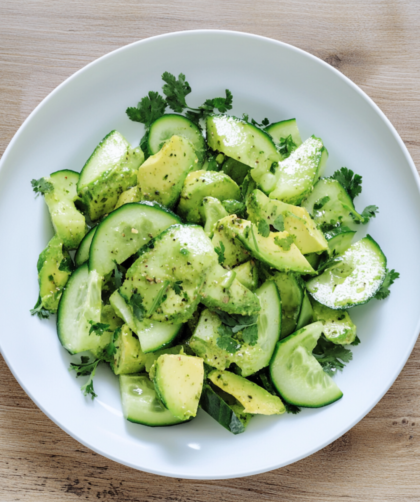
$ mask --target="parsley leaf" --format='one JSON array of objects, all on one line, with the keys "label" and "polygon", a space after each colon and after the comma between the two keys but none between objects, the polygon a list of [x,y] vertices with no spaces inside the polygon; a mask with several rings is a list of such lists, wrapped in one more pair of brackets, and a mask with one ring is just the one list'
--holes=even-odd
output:
[{"label": "parsley leaf", "polygon": [[253,325],[248,326],[243,330],[242,335],[244,342],[252,346],[256,345],[256,344],[258,340],[258,329],[257,324],[253,324]]},{"label": "parsley leaf", "polygon": [[285,251],[289,251],[291,247],[294,242],[294,236],[292,235],[287,235],[289,236],[282,238],[277,237],[279,236],[275,236],[274,241],[275,243]]},{"label": "parsley leaf", "polygon": [[270,227],[268,223],[265,219],[261,219],[258,223],[258,233],[264,237],[268,237],[270,234]]},{"label": "parsley leaf", "polygon": [[31,180],[31,184],[34,192],[36,193],[36,198],[40,194],[44,195],[47,193],[52,192],[54,189],[54,185],[43,178],[41,178],[37,180],[33,179]]},{"label": "parsley leaf", "polygon": [[58,270],[69,273],[72,273],[74,269],[73,262],[70,256],[65,256],[61,262],[60,262]]},{"label": "parsley leaf", "polygon": [[376,215],[379,211],[379,208],[375,205],[370,205],[366,207],[361,214],[361,215],[363,218],[362,224],[363,223],[364,224],[368,222],[371,218],[376,217]]},{"label": "parsley leaf", "polygon": [[380,300],[384,299],[388,297],[390,293],[390,287],[395,281],[397,279],[400,277],[400,274],[393,269],[391,270],[386,269],[386,273],[384,281],[382,285],[378,291],[375,295],[376,299]]},{"label": "parsley leaf", "polygon": [[362,192],[362,176],[356,174],[351,170],[343,166],[339,171],[335,171],[331,178],[337,180],[343,187],[351,198],[353,200],[358,195]]},{"label": "parsley leaf", "polygon": [[143,97],[136,107],[127,107],[126,112],[130,120],[145,124],[146,129],[148,129],[152,123],[163,115],[167,106],[166,100],[157,92],[150,91],[147,96]]},{"label": "parsley leaf", "polygon": [[219,264],[223,264],[225,260],[225,254],[224,256],[225,248],[225,247],[222,241],[221,240],[218,247],[215,247],[215,252],[216,252],[218,256],[218,260]]},{"label": "parsley leaf", "polygon": [[316,202],[315,203],[313,207],[314,211],[322,209],[322,207],[324,207],[326,203],[330,201],[330,196],[324,196]]},{"label": "parsley leaf", "polygon": [[173,286],[174,291],[177,295],[181,295],[181,293],[183,289],[182,285],[183,281],[177,281],[173,284],[172,288]]},{"label": "parsley leaf", "polygon": [[33,317],[33,315],[37,315],[40,319],[48,319],[51,313],[50,311],[44,308],[43,309],[41,297],[39,296],[37,301],[36,304],[33,309],[30,310],[30,313]]},{"label": "parsley leaf", "polygon": [[283,214],[278,214],[273,223],[273,226],[276,230],[280,232],[284,231],[285,228],[284,223],[284,218]]},{"label": "parsley leaf", "polygon": [[334,376],[337,371],[342,371],[346,363],[352,360],[353,356],[351,350],[347,349],[341,345],[337,345],[329,341],[323,336],[318,341],[318,343],[313,352],[313,356],[316,358],[323,368],[324,371],[330,376]]},{"label": "parsley leaf", "polygon": [[89,332],[89,336],[93,333],[98,336],[102,336],[105,332],[110,332],[110,325],[108,324],[97,322],[99,323],[95,323],[91,320],[88,321],[91,326]]}]

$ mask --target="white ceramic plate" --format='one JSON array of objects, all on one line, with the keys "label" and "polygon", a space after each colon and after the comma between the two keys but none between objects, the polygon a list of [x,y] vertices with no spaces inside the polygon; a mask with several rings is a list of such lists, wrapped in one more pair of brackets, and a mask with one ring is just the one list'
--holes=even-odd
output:
[{"label": "white ceramic plate", "polygon": [[[24,390],[51,419],[77,440],[104,456],[137,469],[168,476],[202,479],[228,478],[256,474],[290,464],[323,448],[355,425],[379,400],[395,380],[411,352],[419,331],[420,271],[418,252],[420,248],[420,205],[418,177],[411,159],[398,134],[377,106],[351,81],[322,61],[300,50],[273,40],[241,33],[216,31],[191,31],[160,36],[130,45],[101,58],[72,76],[43,101],[25,122],[10,144],[1,161],[0,180],[1,277],[0,296],[2,323],[0,346],[4,358]],[[153,429],[128,423],[122,417],[117,380],[106,367],[100,368],[95,379],[95,390],[99,396],[94,402],[83,397],[79,389],[82,382],[67,370],[71,358],[59,344],[54,321],[42,321],[28,315],[37,298],[36,260],[52,234],[47,210],[42,198],[35,199],[29,181],[60,169],[80,170],[97,143],[112,129],[120,130],[133,144],[138,144],[143,128],[127,119],[125,107],[135,105],[148,91],[161,89],[161,73],[185,73],[194,91],[187,99],[193,106],[202,103],[205,98],[219,96],[228,88],[233,92],[235,116],[247,112],[258,121],[267,116],[272,121],[296,117],[304,139],[313,133],[322,138],[330,153],[327,175],[344,165],[363,175],[363,193],[356,201],[360,210],[368,204],[378,204],[380,215],[365,228],[381,245],[388,258],[389,266],[402,272],[389,297],[352,310],[362,343],[354,349],[354,359],[336,379],[345,396],[339,402],[319,410],[306,410],[297,416],[255,417],[244,435],[232,436],[201,410],[198,417],[190,423],[175,427]]]}]

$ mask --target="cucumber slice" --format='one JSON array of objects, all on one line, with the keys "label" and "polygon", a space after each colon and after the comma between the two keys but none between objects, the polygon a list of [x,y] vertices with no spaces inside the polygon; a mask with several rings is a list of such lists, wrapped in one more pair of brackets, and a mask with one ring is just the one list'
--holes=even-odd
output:
[{"label": "cucumber slice", "polygon": [[325,236],[328,242],[328,252],[330,256],[335,256],[344,253],[350,246],[353,238],[357,231],[350,230],[349,228],[340,226],[333,229],[325,233]]},{"label": "cucumber slice", "polygon": [[[209,385],[205,383],[200,402],[201,408],[205,411],[221,425],[230,432],[236,435],[244,432],[247,425],[252,417],[252,415],[244,412],[242,406],[235,404],[228,404],[227,400],[230,396],[224,393],[222,398],[222,392],[218,393]],[[224,399],[225,395],[228,397]]]},{"label": "cucumber slice", "polygon": [[270,376],[275,387],[284,400],[297,406],[315,408],[325,406],[336,401],[344,395],[336,384],[323,370],[321,366],[312,353],[322,332],[323,327],[321,321],[311,324],[278,342],[274,356],[270,364]]},{"label": "cucumber slice", "polygon": [[141,321],[136,318],[133,314],[132,306],[127,305],[125,300],[119,293],[119,291],[115,291],[110,298],[110,302],[116,313],[130,328],[138,337],[142,351],[144,354],[156,351],[170,345],[179,333],[183,324],[172,324],[149,320],[145,319]]},{"label": "cucumber slice", "polygon": [[387,260],[378,244],[369,235],[348,248],[344,253],[336,257],[321,275],[307,282],[307,289],[314,299],[324,305],[333,309],[344,309],[365,303],[373,297],[381,286],[385,278]]},{"label": "cucumber slice", "polygon": [[183,137],[189,140],[192,144],[198,158],[198,169],[203,164],[207,150],[205,140],[199,128],[192,122],[184,116],[175,114],[166,114],[153,122],[150,127],[147,144],[150,155],[153,155],[159,152],[165,142],[175,135]]},{"label": "cucumber slice", "polygon": [[119,378],[122,403],[124,417],[129,421],[135,423],[153,427],[174,425],[184,422],[173,415],[170,411],[165,408],[157,397],[154,387],[148,376],[144,375],[121,375]]},{"label": "cucumber slice", "polygon": [[297,123],[295,118],[291,119],[285,120],[279,122],[273,123],[264,130],[274,139],[275,143],[279,143],[281,139],[285,139],[290,135],[297,148],[302,144],[301,136],[298,128]]},{"label": "cucumber slice", "polygon": [[87,232],[87,228],[84,216],[76,209],[75,202],[77,199],[77,186],[80,174],[70,170],[63,170],[52,173],[49,177],[45,178],[46,181],[52,184],[53,189],[45,193],[44,197],[48,207],[54,229],[63,242],[67,249],[76,249]]},{"label": "cucumber slice", "polygon": [[116,261],[119,265],[134,254],[154,237],[170,226],[180,221],[176,215],[156,203],[146,202],[126,204],[109,214],[98,226],[91,244],[89,260],[89,271],[96,270],[102,278],[113,270]]},{"label": "cucumber slice", "polygon": [[273,280],[277,286],[280,294],[282,309],[281,339],[293,333],[296,329],[300,311],[304,296],[303,283],[299,276],[293,273],[278,272],[273,276]]},{"label": "cucumber slice", "polygon": [[313,322],[313,310],[311,302],[309,297],[306,291],[305,291],[300,312],[299,317],[296,328],[298,330],[309,324]]},{"label": "cucumber slice", "polygon": [[214,115],[207,118],[206,122],[207,130],[207,138],[208,144],[213,150],[221,152],[230,157],[253,168],[258,168],[264,171],[268,171],[274,162],[278,162],[281,158],[271,138],[267,133],[243,120],[231,116],[223,115]]},{"label": "cucumber slice", "polygon": [[88,261],[90,251],[91,243],[96,232],[97,226],[91,228],[80,243],[75,256],[75,263],[77,267],[81,266]]},{"label": "cucumber slice", "polygon": [[74,354],[88,350],[95,352],[99,351],[103,347],[110,341],[106,335],[98,336],[89,333],[90,327],[89,321],[100,322],[101,300],[99,285],[101,281],[95,272],[90,274],[86,263],[75,271],[71,276],[67,284],[59,304],[57,316],[57,332],[61,343],[69,353]]},{"label": "cucumber slice", "polygon": [[145,355],[141,349],[138,338],[133,334],[128,325],[124,324],[114,338],[114,344],[116,348],[113,365],[113,370],[116,375],[120,375],[138,373],[144,369],[145,363]]}]

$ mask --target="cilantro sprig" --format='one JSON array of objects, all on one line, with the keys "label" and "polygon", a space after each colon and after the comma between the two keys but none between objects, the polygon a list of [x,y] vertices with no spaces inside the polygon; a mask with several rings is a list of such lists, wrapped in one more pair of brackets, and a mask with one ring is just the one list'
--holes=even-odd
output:
[{"label": "cilantro sprig", "polygon": [[362,191],[362,176],[356,174],[351,170],[343,166],[340,170],[335,171],[331,178],[337,180],[341,184],[348,194],[352,200],[359,195]]},{"label": "cilantro sprig", "polygon": [[392,270],[386,269],[386,275],[383,284],[375,295],[375,299],[381,300],[387,298],[390,294],[390,287],[400,276],[400,274],[393,269]]},{"label": "cilantro sprig", "polygon": [[285,251],[289,251],[291,247],[294,242],[294,236],[292,235],[288,235],[287,237],[281,238],[275,235],[274,242]]},{"label": "cilantro sprig", "polygon": [[351,361],[353,356],[351,351],[343,346],[335,344],[326,339],[324,336],[321,336],[313,352],[313,356],[316,358],[323,368],[324,371],[330,376],[334,376],[338,371],[342,371],[346,364]]},{"label": "cilantro sprig", "polygon": [[53,191],[54,187],[52,183],[48,181],[43,178],[37,179],[39,180],[33,179],[31,180],[31,184],[34,192],[36,193],[37,198],[40,194],[44,195]]},{"label": "cilantro sprig", "polygon": [[270,226],[266,220],[265,219],[261,219],[258,223],[258,232],[261,236],[266,238],[267,237],[270,235]]},{"label": "cilantro sprig", "polygon": [[33,309],[30,310],[30,314],[33,316],[35,315],[39,317],[41,319],[48,319],[50,316],[51,312],[43,307],[41,297],[39,296],[37,301]]},{"label": "cilantro sprig", "polygon": [[228,314],[220,310],[217,314],[222,323],[218,328],[219,336],[216,341],[217,346],[229,352],[233,353],[239,350],[242,345],[236,336],[240,332],[243,342],[252,346],[258,342],[258,328],[257,324],[258,320],[258,316],[245,316]]},{"label": "cilantro sprig", "polygon": [[93,333],[98,336],[102,336],[105,332],[111,332],[113,331],[108,328],[111,328],[109,324],[99,322],[95,323],[94,321],[90,320],[88,321],[91,326],[89,330],[89,336]]}]

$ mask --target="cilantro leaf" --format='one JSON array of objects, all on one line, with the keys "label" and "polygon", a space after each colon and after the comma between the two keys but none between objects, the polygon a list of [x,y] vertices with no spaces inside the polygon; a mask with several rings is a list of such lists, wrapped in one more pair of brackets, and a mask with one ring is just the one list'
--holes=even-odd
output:
[{"label": "cilantro leaf", "polygon": [[108,324],[97,322],[99,323],[94,323],[94,321],[90,320],[88,321],[91,326],[89,332],[89,336],[93,333],[98,336],[102,336],[105,332],[110,332],[110,325]]},{"label": "cilantro leaf", "polygon": [[324,207],[326,203],[330,201],[330,196],[325,196],[323,197],[317,201],[315,203],[313,207],[314,211],[322,209],[322,207]]},{"label": "cilantro leaf", "polygon": [[228,199],[221,202],[223,206],[229,214],[235,214],[239,217],[243,217],[246,207],[246,205],[242,202],[232,199]]},{"label": "cilantro leaf", "polygon": [[152,123],[163,115],[167,106],[166,100],[157,92],[150,91],[147,96],[143,97],[136,107],[127,107],[126,112],[130,120],[144,124],[147,130]]},{"label": "cilantro leaf", "polygon": [[174,291],[177,295],[181,295],[181,293],[183,289],[182,285],[183,281],[177,281],[173,284],[172,288],[173,286]]},{"label": "cilantro leaf", "polygon": [[362,224],[363,223],[364,224],[368,222],[371,218],[376,217],[376,215],[379,211],[379,208],[375,205],[370,205],[366,207],[361,214],[361,215],[363,218]]},{"label": "cilantro leaf", "polygon": [[329,376],[333,376],[344,368],[345,364],[352,360],[353,356],[351,350],[347,349],[341,345],[337,345],[329,341],[323,336],[318,341],[318,343],[313,352],[313,356],[316,358],[323,368],[323,369]]},{"label": "cilantro leaf", "polygon": [[284,223],[284,218],[283,214],[278,214],[273,223],[273,227],[276,228],[274,229],[280,232],[284,231],[285,228]]},{"label": "cilantro leaf", "polygon": [[30,313],[33,317],[33,315],[37,315],[40,319],[48,319],[50,316],[51,312],[43,307],[41,297],[39,296],[37,301],[33,309],[30,310]]},{"label": "cilantro leaf", "polygon": [[54,188],[53,184],[43,178],[41,178],[37,180],[33,179],[31,180],[31,184],[34,192],[36,193],[36,198],[40,194],[44,195],[53,191],[55,189]]},{"label": "cilantro leaf", "polygon": [[292,235],[287,235],[289,236],[282,238],[277,237],[279,236],[275,236],[274,241],[275,243],[285,251],[289,251],[291,247],[294,242],[294,236]]},{"label": "cilantro leaf", "polygon": [[343,166],[339,171],[335,171],[331,178],[337,180],[343,187],[351,198],[353,200],[358,195],[362,192],[362,176],[356,174],[351,170]]},{"label": "cilantro leaf", "polygon": [[224,325],[226,325],[230,327],[236,326],[237,324],[237,322],[235,318],[231,315],[223,311],[218,311],[217,314],[220,319]]},{"label": "cilantro leaf", "polygon": [[225,254],[224,256],[225,248],[225,247],[222,241],[221,240],[218,247],[215,247],[215,252],[216,252],[218,256],[218,260],[219,264],[223,264],[225,260]]},{"label": "cilantro leaf", "polygon": [[297,147],[297,145],[295,144],[291,135],[290,135],[285,138],[280,138],[280,139],[277,145],[277,148],[280,154],[284,157],[288,157]]},{"label": "cilantro leaf", "polygon": [[89,357],[83,356],[81,358],[81,363],[70,363],[70,370],[74,370],[76,373],[76,377],[83,376],[89,376],[87,381],[81,388],[82,391],[85,397],[86,396],[90,395],[92,400],[98,395],[94,392],[93,379],[95,375],[96,369],[101,360],[99,359],[92,359],[92,362]]},{"label": "cilantro leaf", "polygon": [[139,293],[134,293],[131,297],[128,303],[132,307],[134,316],[140,321],[142,321],[146,313],[146,311],[143,305],[142,301],[142,297]]},{"label": "cilantro leaf", "polygon": [[268,237],[270,234],[270,227],[268,223],[265,219],[261,219],[258,223],[258,233],[264,237]]},{"label": "cilantro leaf", "polygon": [[191,93],[191,88],[189,84],[185,79],[185,75],[181,73],[179,74],[178,79],[173,75],[168,72],[163,72],[162,79],[165,83],[162,88],[164,93],[166,97],[166,101],[169,107],[176,112],[181,113],[187,106],[185,98],[187,95]]},{"label": "cilantro leaf", "polygon": [[386,269],[386,273],[384,281],[382,285],[378,291],[375,295],[376,299],[380,300],[384,299],[388,297],[390,293],[390,287],[395,281],[397,279],[400,277],[400,274],[393,269],[391,270]]},{"label": "cilantro leaf", "polygon": [[242,335],[244,342],[252,346],[256,345],[256,344],[258,340],[258,329],[257,324],[253,324],[253,325],[248,326],[243,330]]},{"label": "cilantro leaf", "polygon": [[59,270],[64,272],[71,273],[73,272],[74,268],[73,262],[70,256],[65,256],[59,265]]},{"label": "cilantro leaf", "polygon": [[126,269],[121,265],[119,265],[114,259],[114,285],[117,290],[121,287],[123,277],[126,272]]},{"label": "cilantro leaf", "polygon": [[241,348],[241,344],[231,336],[233,331],[226,325],[222,324],[222,325],[218,327],[218,332],[220,336],[217,338],[216,343],[218,347],[231,353],[237,352]]},{"label": "cilantro leaf", "polygon": [[285,400],[283,403],[285,407],[287,413],[296,415],[297,414],[301,412],[301,408],[295,405],[288,403]]},{"label": "cilantro leaf", "polygon": [[356,346],[360,344],[361,342],[361,341],[357,335],[355,339],[350,345]]}]

